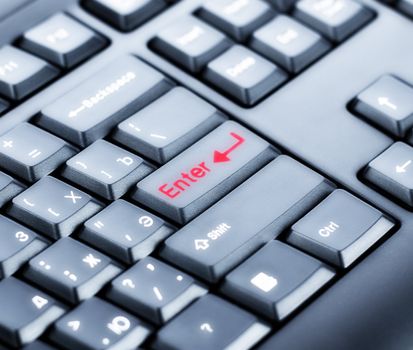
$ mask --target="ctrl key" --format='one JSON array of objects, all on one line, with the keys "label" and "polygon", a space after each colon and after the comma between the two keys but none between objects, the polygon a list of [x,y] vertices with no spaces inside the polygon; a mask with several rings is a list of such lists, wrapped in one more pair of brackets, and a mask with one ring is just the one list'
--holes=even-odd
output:
[{"label": "ctrl key", "polygon": [[157,350],[173,350],[177,349],[184,350],[236,349],[238,350],[249,349],[264,337],[268,333],[270,329],[266,324],[262,323],[253,315],[226,301],[214,295],[208,294],[197,301],[161,329],[158,333],[153,347]]},{"label": "ctrl key", "polygon": [[59,305],[51,298],[44,293],[39,292],[38,290],[12,277],[9,277],[0,282],[0,339],[10,346],[17,347],[32,342],[43,333],[46,328],[64,313],[63,307]]},{"label": "ctrl key", "polygon": [[138,319],[114,306],[98,298],[93,298],[86,301],[57,321],[50,335],[52,340],[65,349],[91,350],[96,349],[136,349],[149,335],[151,331],[150,327],[145,324]]}]

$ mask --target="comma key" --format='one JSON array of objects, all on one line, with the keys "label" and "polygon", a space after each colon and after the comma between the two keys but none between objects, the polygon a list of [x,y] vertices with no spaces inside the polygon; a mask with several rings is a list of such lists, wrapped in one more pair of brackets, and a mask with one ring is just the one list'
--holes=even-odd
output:
[{"label": "comma key", "polygon": [[179,223],[186,223],[204,210],[277,156],[277,152],[268,143],[235,122],[229,121],[223,124],[184,152],[156,171],[138,183],[133,198]]}]

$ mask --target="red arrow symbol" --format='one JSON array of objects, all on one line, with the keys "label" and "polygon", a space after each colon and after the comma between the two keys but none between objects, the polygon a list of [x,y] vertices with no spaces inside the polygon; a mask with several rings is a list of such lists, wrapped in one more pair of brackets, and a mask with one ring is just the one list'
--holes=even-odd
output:
[{"label": "red arrow symbol", "polygon": [[230,147],[230,148],[223,152],[218,151],[216,150],[214,151],[214,155],[213,162],[216,163],[231,161],[228,155],[246,141],[246,140],[239,135],[231,131],[230,135],[234,138],[236,139],[236,143]]}]

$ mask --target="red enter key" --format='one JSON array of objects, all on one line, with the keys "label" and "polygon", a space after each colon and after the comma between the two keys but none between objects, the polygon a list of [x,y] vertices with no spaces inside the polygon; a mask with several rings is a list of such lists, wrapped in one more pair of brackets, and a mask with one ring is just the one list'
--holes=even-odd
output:
[{"label": "red enter key", "polygon": [[277,153],[270,144],[237,123],[229,121],[224,123],[184,152],[156,171],[138,183],[133,198],[179,223],[186,223],[210,206],[270,161],[276,157]]}]

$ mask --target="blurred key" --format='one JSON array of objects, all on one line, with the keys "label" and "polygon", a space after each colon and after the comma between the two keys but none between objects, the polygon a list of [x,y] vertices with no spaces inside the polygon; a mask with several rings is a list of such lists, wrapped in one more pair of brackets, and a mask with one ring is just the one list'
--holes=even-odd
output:
[{"label": "blurred key", "polygon": [[272,159],[277,155],[268,143],[240,125],[231,121],[224,123],[188,149],[138,183],[137,188],[133,195],[134,200],[146,205],[179,223],[186,223],[208,207]]},{"label": "blurred key", "polygon": [[229,295],[233,300],[237,301],[261,314],[274,320],[283,320],[334,277],[335,273],[332,269],[319,261],[279,241],[271,241],[251,257],[226,276],[224,284],[222,288],[225,294]]},{"label": "blurred key", "polygon": [[58,70],[44,61],[30,54],[11,46],[5,46],[0,49],[0,94],[14,100],[18,100],[23,98],[35,91],[58,75]]},{"label": "blurred key", "polygon": [[53,63],[63,68],[69,68],[81,62],[102,48],[105,43],[104,39],[87,27],[74,19],[65,14],[59,13],[47,19],[24,33],[20,45],[24,49]]},{"label": "blurred key", "polygon": [[187,350],[235,349],[240,350],[246,350],[251,348],[265,336],[270,330],[269,326],[261,322],[253,315],[226,301],[214,295],[207,295],[201,298],[180,314],[160,330],[156,337],[154,345],[154,349],[159,350],[170,350],[174,349]]},{"label": "blurred key", "polygon": [[37,234],[25,227],[1,215],[0,216],[0,230],[1,234],[0,255],[0,279],[14,274],[21,266],[47,246],[46,241],[40,238]]},{"label": "blurred key", "polygon": [[165,241],[165,245],[160,253],[162,257],[181,268],[210,282],[217,282],[230,270],[249,256],[264,244],[275,238],[331,191],[332,185],[325,178],[290,158],[285,156],[279,156],[265,167],[205,212],[178,231]]},{"label": "blurred key", "polygon": [[271,91],[278,87],[287,80],[287,75],[283,70],[252,51],[242,46],[235,45],[208,64],[204,76],[206,80],[247,106],[252,106]]},{"label": "blurred key", "polygon": [[63,176],[91,191],[107,199],[112,200],[119,198],[127,192],[129,188],[151,172],[153,168],[143,161],[143,159],[104,140],[98,140],[75,156],[66,162],[66,166],[62,173]]},{"label": "blurred key", "polygon": [[108,293],[108,297],[116,303],[134,313],[156,324],[161,324],[166,322],[177,314],[199,297],[205,294],[207,290],[199,284],[191,277],[168,265],[151,257],[146,257],[111,282],[111,287]]},{"label": "blurred key", "polygon": [[413,207],[413,147],[401,142],[396,142],[381,154],[369,163],[364,172],[364,177],[379,188],[385,191],[391,195],[397,198],[410,207]]},{"label": "blurred key", "polygon": [[61,237],[70,235],[78,225],[101,209],[101,206],[87,194],[63,182],[52,177],[47,176],[42,179],[13,199],[9,212],[12,216],[28,225],[49,236],[56,239]]},{"label": "blurred key", "polygon": [[91,298],[75,308],[57,321],[52,329],[51,336],[52,340],[65,349],[71,350],[75,349],[79,350],[106,349],[135,349],[151,334],[151,327],[124,311],[98,298]]},{"label": "blurred key", "polygon": [[269,4],[262,0],[209,0],[204,3],[199,11],[199,15],[214,26],[220,29],[238,41],[245,41],[254,30],[262,25],[274,15]]},{"label": "blurred key", "polygon": [[113,136],[117,141],[153,160],[159,163],[164,163],[168,161],[223,122],[227,119],[214,107],[191,92],[181,87],[177,87],[172,90],[126,120],[119,124]]},{"label": "blurred key", "polygon": [[33,125],[26,123],[22,123],[17,126],[0,137],[0,161],[2,167],[20,177],[30,182],[34,182],[50,173],[63,163],[75,153],[75,149],[64,141],[53,135],[40,129]]},{"label": "blurred key", "polygon": [[165,0],[86,0],[84,3],[87,8],[101,18],[117,28],[124,31],[129,31],[135,28],[167,6]]},{"label": "blurred key", "polygon": [[56,301],[44,293],[39,291],[25,283],[18,280],[13,277],[9,277],[0,282],[0,339],[10,346],[17,347],[32,342],[38,337],[57,319],[64,313],[63,307],[56,303]]},{"label": "blurred key", "polygon": [[24,190],[24,185],[14,180],[13,178],[6,174],[0,171],[0,207],[1,207],[18,194]]},{"label": "blurred key", "polygon": [[276,18],[253,33],[250,45],[255,50],[290,72],[295,73],[299,72],[328,51],[332,46],[317,33],[311,30],[288,16],[278,15]]},{"label": "blurred key", "polygon": [[206,64],[225,50],[230,44],[229,40],[220,32],[197,18],[190,16],[178,19],[170,25],[163,29],[157,34],[152,43],[155,49],[165,56],[192,72],[199,72]]},{"label": "blurred key", "polygon": [[76,303],[91,297],[99,291],[103,285],[120,273],[120,268],[114,265],[108,257],[85,245],[68,237],[59,240],[30,261],[27,269],[24,273],[25,277],[56,295],[72,303]]},{"label": "blurred key", "polygon": [[364,25],[373,17],[373,13],[363,5],[354,0],[301,0],[297,2],[294,13],[295,16],[306,24],[318,31],[329,39],[335,42],[341,42],[358,30]]},{"label": "blurred key", "polygon": [[65,139],[81,146],[86,146],[108,134],[112,128],[121,121],[167,91],[170,84],[163,75],[142,61],[132,56],[122,56],[103,68],[67,93],[42,110],[38,120],[40,125]]},{"label": "blurred key", "polygon": [[148,255],[167,237],[174,231],[174,228],[166,223],[158,217],[121,199],[112,203],[96,215],[85,222],[84,227],[79,236],[91,245],[104,252],[126,263],[131,264]]},{"label": "blurred key", "polygon": [[375,124],[383,128],[397,137],[404,137],[409,130],[413,127],[413,87],[390,75],[386,75],[381,77],[357,96],[353,107],[354,111],[358,113],[363,117]]}]

